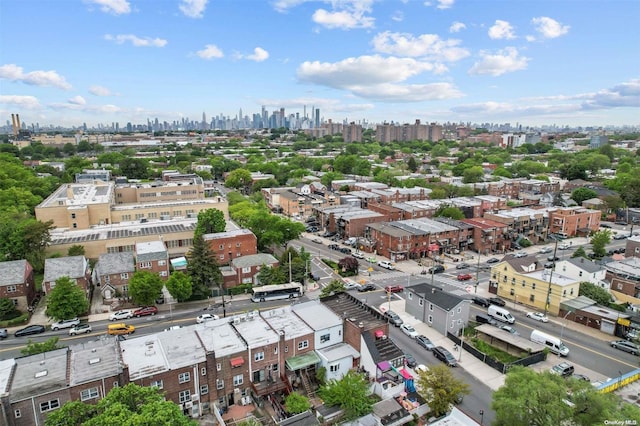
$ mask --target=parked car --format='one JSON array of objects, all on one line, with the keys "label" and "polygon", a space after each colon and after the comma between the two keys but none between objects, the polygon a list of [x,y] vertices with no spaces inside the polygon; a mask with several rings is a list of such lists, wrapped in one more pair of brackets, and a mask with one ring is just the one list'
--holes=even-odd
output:
[{"label": "parked car", "polygon": [[474,277],[469,273],[465,273],[467,274],[458,274],[457,279],[459,281],[463,281],[470,280]]},{"label": "parked car", "polygon": [[8,330],[5,328],[0,328],[0,339],[4,339],[8,337]]},{"label": "parked car", "polygon": [[573,374],[573,378],[578,380],[590,382],[590,378],[587,376],[583,374]]},{"label": "parked car", "polygon": [[345,254],[350,254],[352,253],[351,249],[344,247],[342,247],[338,250],[342,253]]},{"label": "parked car", "polygon": [[158,313],[158,309],[154,306],[151,306],[147,307],[141,307],[137,309],[133,312],[133,316],[136,317],[147,316],[151,315],[152,316]]},{"label": "parked car", "polygon": [[503,307],[506,306],[506,302],[502,299],[498,297],[492,297],[488,299],[490,303],[491,304]]},{"label": "parked car", "polygon": [[556,256],[550,255],[552,256],[548,256],[547,259],[550,262],[555,262],[560,260],[560,258]]},{"label": "parked car", "polygon": [[384,312],[384,317],[392,324],[397,327],[399,327],[403,324],[403,320],[399,317],[399,315],[394,312],[390,310],[388,310]]},{"label": "parked car", "polygon": [[339,250],[340,248],[341,247],[337,244],[332,244],[328,245],[328,248],[332,250]]},{"label": "parked car", "polygon": [[434,265],[428,269],[428,273],[431,274],[442,273],[445,271],[445,267],[442,265]]},{"label": "parked car", "polygon": [[43,333],[45,332],[45,327],[41,325],[30,325],[26,327],[18,330],[14,333],[15,337],[19,337]]},{"label": "parked car", "polygon": [[538,253],[543,254],[551,253],[553,250],[549,247],[542,247],[538,252]]},{"label": "parked car", "polygon": [[363,253],[359,251],[357,251],[351,255],[354,257],[360,259],[364,259],[364,257],[365,257]]},{"label": "parked car", "polygon": [[383,268],[390,270],[395,270],[395,268],[394,264],[389,261],[385,260],[382,260],[377,262],[377,265]]},{"label": "parked car", "polygon": [[423,373],[428,371],[428,367],[423,364],[418,364],[414,369],[415,372],[418,373],[418,374]]},{"label": "parked car", "polygon": [[500,326],[501,331],[502,330],[510,333],[514,335],[519,336],[520,335],[515,328],[505,325]]},{"label": "parked car", "polygon": [[445,348],[441,346],[436,346],[432,351],[434,356],[449,366],[454,367],[458,364],[454,356]]},{"label": "parked car", "polygon": [[128,319],[132,318],[133,316],[132,312],[129,310],[121,310],[111,314],[109,317],[109,320],[112,321]]},{"label": "parked car", "polygon": [[471,299],[473,303],[484,307],[488,307],[491,304],[489,300],[483,297],[479,296],[475,296]]},{"label": "parked car", "polygon": [[639,338],[640,336],[640,330],[636,329],[631,329],[625,334],[625,338],[628,340],[635,340]]},{"label": "parked car", "polygon": [[394,293],[403,292],[403,286],[399,285],[389,285],[384,288],[385,292],[390,293]]},{"label": "parked car", "polygon": [[525,315],[529,318],[546,323],[548,322],[548,317],[545,315],[541,313],[537,312],[529,312]]},{"label": "parked car", "polygon": [[523,251],[521,251],[516,253],[515,252],[514,257],[519,258],[526,257],[527,255],[527,253]]},{"label": "parked car", "polygon": [[617,234],[613,236],[614,241],[615,240],[620,240],[628,238],[628,235],[626,234]]},{"label": "parked car", "polygon": [[319,229],[318,228],[314,226],[311,226],[306,228],[306,231],[310,233],[318,232]]},{"label": "parked car", "polygon": [[490,264],[499,263],[500,261],[500,259],[496,258],[491,258],[487,260],[486,263]]},{"label": "parked car", "polygon": [[327,231],[321,235],[323,236],[321,237],[330,238],[336,235],[334,232],[331,232]]},{"label": "parked car", "polygon": [[472,267],[468,264],[463,262],[456,265],[456,269],[460,270],[461,269],[466,269]]},{"label": "parked car", "polygon": [[62,320],[55,322],[51,325],[51,330],[56,331],[60,329],[70,328],[79,324],[80,320],[76,317],[71,319]]},{"label": "parked car", "polygon": [[78,334],[86,334],[92,332],[92,327],[90,324],[86,323],[81,323],[71,328],[68,333],[70,336],[74,336]]},{"label": "parked car", "polygon": [[311,241],[317,244],[323,244],[323,241],[319,238],[313,238]]},{"label": "parked car", "polygon": [[431,351],[435,346],[430,339],[423,335],[417,335],[415,339],[418,344],[428,350]]},{"label": "parked car", "polygon": [[568,363],[564,362],[561,363],[556,365],[551,368],[551,373],[553,374],[557,374],[563,377],[567,377],[571,376],[574,372],[575,369],[574,366]]},{"label": "parked car", "polygon": [[355,289],[360,287],[360,284],[359,284],[354,281],[350,279],[343,279],[343,283],[344,287],[346,290]]},{"label": "parked car", "polygon": [[369,283],[368,283],[357,288],[358,292],[365,292],[372,291],[376,290],[376,288],[373,284]]},{"label": "parked car", "polygon": [[544,264],[544,268],[547,269],[553,269],[555,267],[555,263],[553,262],[547,262]]},{"label": "parked car", "polygon": [[571,245],[566,243],[565,243],[558,245],[558,249],[563,250],[567,250],[571,248]]},{"label": "parked car", "polygon": [[609,229],[613,227],[609,224],[605,223],[601,223],[600,226],[602,228],[609,228]]},{"label": "parked car", "polygon": [[220,319],[218,315],[210,314],[202,314],[196,318],[196,322],[199,324],[206,322],[207,321]]},{"label": "parked car", "polygon": [[400,327],[401,331],[410,337],[415,339],[418,335],[418,333],[413,326],[409,325],[410,324],[403,323]]},{"label": "parked car", "polygon": [[610,342],[611,347],[630,353],[633,355],[638,355],[640,352],[640,346],[632,342],[625,340],[614,341]]},{"label": "parked car", "polygon": [[409,353],[405,353],[405,365],[406,365],[411,368],[413,368],[417,366],[417,363],[414,357],[410,354]]}]

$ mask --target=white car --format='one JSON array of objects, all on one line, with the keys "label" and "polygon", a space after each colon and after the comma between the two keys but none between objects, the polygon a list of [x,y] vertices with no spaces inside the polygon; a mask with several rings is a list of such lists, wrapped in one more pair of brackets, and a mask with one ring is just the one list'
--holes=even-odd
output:
[{"label": "white car", "polygon": [[428,367],[427,367],[423,364],[418,364],[414,369],[415,372],[419,374],[428,371]]},{"label": "white car", "polygon": [[414,327],[408,324],[404,323],[400,326],[401,331],[410,337],[414,339],[420,334],[415,330],[415,328]]},{"label": "white car", "polygon": [[570,244],[564,243],[565,244],[560,244],[558,247],[558,249],[562,250],[566,250],[570,249],[571,245]]},{"label": "white car", "polygon": [[527,253],[523,251],[521,251],[516,253],[515,252],[514,257],[519,258],[526,257],[527,255]]},{"label": "white car", "polygon": [[345,289],[348,290],[353,289],[357,289],[361,285],[350,279],[343,279],[343,284]]},{"label": "white car", "polygon": [[360,259],[364,259],[365,256],[364,255],[362,252],[357,251],[351,255],[354,257]]},{"label": "white car", "polygon": [[541,254],[545,254],[550,253],[553,251],[550,247],[544,247],[539,250],[540,255]]},{"label": "white car", "polygon": [[395,270],[395,266],[389,261],[383,260],[377,262],[377,265],[383,268],[391,270]]},{"label": "white car", "polygon": [[208,314],[203,314],[199,316],[198,316],[196,320],[197,323],[200,324],[207,321],[220,319],[218,315]]},{"label": "white car", "polygon": [[529,318],[546,323],[548,322],[548,317],[541,313],[535,312],[529,312],[525,315]]},{"label": "white car", "polygon": [[71,319],[61,320],[53,323],[50,328],[54,331],[56,331],[60,329],[70,328],[75,326],[79,324],[80,320],[77,318],[73,318]]},{"label": "white car", "polygon": [[92,327],[91,325],[87,323],[82,323],[84,324],[79,324],[74,326],[70,329],[68,333],[70,336],[74,336],[80,334],[84,334],[92,332]]},{"label": "white car", "polygon": [[121,310],[116,312],[115,312],[110,315],[109,318],[110,321],[122,320],[129,319],[133,317],[133,315],[132,311],[128,310]]}]

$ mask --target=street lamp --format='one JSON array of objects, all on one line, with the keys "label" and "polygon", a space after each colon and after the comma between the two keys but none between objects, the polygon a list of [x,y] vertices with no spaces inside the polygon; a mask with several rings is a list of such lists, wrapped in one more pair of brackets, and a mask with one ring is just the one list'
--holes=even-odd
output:
[{"label": "street lamp", "polygon": [[563,333],[567,316],[572,312],[570,311],[569,311],[564,315],[561,327],[561,331],[560,338],[561,340],[563,336]]},{"label": "street lamp", "polygon": [[482,426],[483,424],[484,409],[483,411],[482,408],[479,412],[479,413],[481,417],[480,425]]}]

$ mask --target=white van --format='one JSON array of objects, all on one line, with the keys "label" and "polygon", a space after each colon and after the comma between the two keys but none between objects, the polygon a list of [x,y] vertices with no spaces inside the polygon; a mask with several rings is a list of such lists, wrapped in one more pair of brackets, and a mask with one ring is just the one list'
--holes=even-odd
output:
[{"label": "white van", "polygon": [[533,342],[541,344],[548,348],[552,352],[560,356],[568,356],[569,352],[569,348],[566,347],[560,339],[545,333],[538,330],[533,330],[529,339]]},{"label": "white van", "polygon": [[515,323],[515,318],[511,315],[509,311],[501,307],[495,305],[491,305],[488,309],[488,315],[493,318],[497,320],[511,324]]}]

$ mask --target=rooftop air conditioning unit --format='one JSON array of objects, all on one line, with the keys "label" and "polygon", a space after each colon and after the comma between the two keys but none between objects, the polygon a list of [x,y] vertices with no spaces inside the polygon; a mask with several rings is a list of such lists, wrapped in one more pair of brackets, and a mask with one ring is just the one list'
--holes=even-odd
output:
[{"label": "rooftop air conditioning unit", "polygon": [[186,402],[184,404],[185,409],[189,409],[193,407],[193,403],[190,401]]}]

